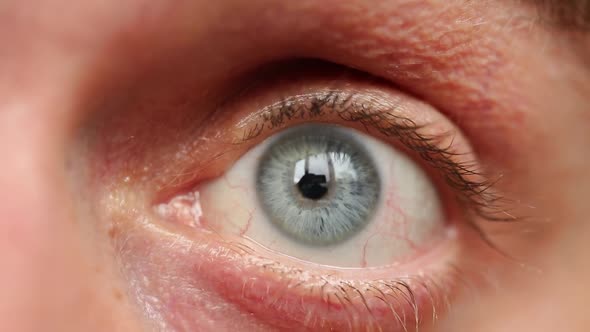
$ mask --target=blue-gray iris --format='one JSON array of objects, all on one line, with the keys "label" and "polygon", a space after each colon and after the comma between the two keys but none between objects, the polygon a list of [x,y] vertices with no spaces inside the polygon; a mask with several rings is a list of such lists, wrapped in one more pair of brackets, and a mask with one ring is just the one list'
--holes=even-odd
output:
[{"label": "blue-gray iris", "polygon": [[256,181],[258,197],[263,208],[272,223],[285,233],[300,242],[315,245],[329,245],[344,241],[360,231],[369,222],[380,196],[380,179],[372,158],[350,130],[335,126],[325,125],[307,125],[288,130],[270,144],[259,162]]}]

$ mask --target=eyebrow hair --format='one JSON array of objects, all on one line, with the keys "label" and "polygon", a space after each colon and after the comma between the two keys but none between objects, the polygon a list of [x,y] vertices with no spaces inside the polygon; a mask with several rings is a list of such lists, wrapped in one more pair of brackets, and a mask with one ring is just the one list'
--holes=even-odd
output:
[{"label": "eyebrow hair", "polygon": [[529,0],[539,7],[538,8],[542,18],[546,19],[548,18],[551,22],[556,23],[563,28],[590,31],[590,0]]}]

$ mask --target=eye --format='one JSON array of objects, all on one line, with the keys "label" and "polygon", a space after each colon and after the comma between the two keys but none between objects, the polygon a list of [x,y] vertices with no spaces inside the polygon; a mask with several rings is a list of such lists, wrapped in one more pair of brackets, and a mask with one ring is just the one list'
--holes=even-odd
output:
[{"label": "eye", "polygon": [[444,225],[444,217],[435,188],[421,168],[405,154],[376,139],[349,128],[326,124],[307,124],[288,129],[269,138],[241,157],[222,178],[214,180],[200,188],[201,203],[212,227],[219,233],[244,236],[273,251],[320,264],[345,267],[366,267],[392,264],[420,253],[439,239]]},{"label": "eye", "polygon": [[499,197],[468,141],[456,125],[435,108],[374,78],[336,68],[323,70],[308,71],[274,70],[269,74],[255,74],[258,80],[224,99],[208,113],[195,111],[189,103],[181,103],[179,114],[154,109],[151,113],[107,114],[113,118],[95,120],[87,140],[102,168],[91,170],[96,174],[103,218],[115,224],[114,246],[124,262],[122,269],[137,288],[138,299],[148,312],[157,312],[172,326],[184,327],[186,322],[198,322],[204,316],[242,319],[246,327],[281,330],[408,331],[424,326],[443,313],[464,288],[462,283],[477,283],[481,278],[474,262],[488,262],[497,256],[487,245],[481,225],[493,217]]}]

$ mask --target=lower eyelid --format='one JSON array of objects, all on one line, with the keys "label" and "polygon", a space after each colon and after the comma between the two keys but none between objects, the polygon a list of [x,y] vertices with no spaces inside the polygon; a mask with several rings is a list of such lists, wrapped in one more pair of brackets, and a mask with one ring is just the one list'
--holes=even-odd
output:
[{"label": "lower eyelid", "polygon": [[[206,232],[194,233],[182,239],[174,232],[158,229],[159,243],[150,244],[136,239],[127,240],[124,246],[132,246],[134,241],[139,241],[141,246],[160,247],[156,250],[163,256],[171,255],[176,258],[166,268],[185,272],[176,277],[188,279],[182,282],[199,288],[206,286],[225,299],[269,325],[283,329],[300,328],[302,324],[311,330],[321,330],[331,327],[336,330],[364,330],[369,326],[377,330],[396,331],[414,330],[417,324],[424,325],[430,324],[436,315],[442,315],[460,287],[459,272],[452,263],[459,249],[451,237],[428,255],[408,265],[383,267],[372,269],[343,269],[327,267],[296,260],[286,264],[281,257],[241,238],[229,238]],[[173,297],[184,298],[186,290],[177,290]],[[421,270],[417,266],[429,266]]]},{"label": "lower eyelid", "polygon": [[[466,288],[484,289],[493,277],[487,272],[498,255],[485,245],[471,229],[462,225],[450,228],[445,239],[427,254],[412,262],[397,265],[363,269],[344,269],[325,266],[283,257],[239,236],[224,236],[205,230],[198,230],[191,226],[170,224],[156,214],[140,215],[127,213],[117,198],[125,194],[114,193],[105,202],[111,214],[104,216],[110,220],[117,220],[117,227],[112,231],[114,244],[121,258],[123,271],[131,283],[133,292],[149,317],[162,326],[199,330],[201,322],[217,317],[217,322],[228,322],[227,329],[239,320],[252,331],[260,330],[261,323],[271,329],[298,329],[304,323],[312,330],[324,330],[331,325],[336,330],[364,331],[371,323],[375,330],[402,332],[414,330],[417,320],[421,329],[445,313]],[[218,324],[210,328],[221,329]]]},{"label": "lower eyelid", "polygon": [[[240,262],[246,261],[248,265],[241,265],[231,258],[228,263],[232,264],[231,270],[225,269],[224,282],[215,284],[216,289],[230,301],[237,303],[248,311],[253,312],[264,321],[273,321],[273,325],[288,328],[295,328],[301,325],[312,329],[330,327],[340,331],[348,328],[352,330],[365,328],[373,325],[385,330],[400,330],[404,328],[403,323],[396,320],[392,311],[402,316],[413,317],[420,315],[417,319],[421,320],[430,315],[434,307],[440,306],[440,300],[434,297],[444,295],[431,293],[426,281],[416,277],[397,278],[393,277],[384,278],[385,272],[377,273],[368,280],[364,278],[356,279],[360,271],[336,271],[328,269],[300,268],[288,267],[278,262],[265,259],[247,258],[240,254]],[[405,321],[405,325],[416,325],[415,322]],[[421,308],[421,312],[416,313],[416,307]]]}]

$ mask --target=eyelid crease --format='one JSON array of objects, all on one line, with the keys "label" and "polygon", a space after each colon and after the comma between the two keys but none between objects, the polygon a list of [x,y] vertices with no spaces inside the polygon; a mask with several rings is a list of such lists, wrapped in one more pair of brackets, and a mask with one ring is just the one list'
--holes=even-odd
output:
[{"label": "eyelid crease", "polygon": [[[426,135],[420,132],[429,124],[419,125],[413,120],[403,114],[404,103],[384,105],[378,101],[369,103],[364,96],[353,92],[338,90],[327,90],[319,92],[286,97],[254,114],[257,119],[243,122],[237,126],[244,127],[242,137],[235,143],[240,144],[254,139],[266,131],[272,131],[287,125],[292,121],[308,121],[320,119],[325,116],[334,115],[345,121],[360,124],[368,133],[372,128],[385,137],[396,139],[406,148],[415,153],[429,166],[441,172],[443,180],[455,191],[457,200],[472,213],[488,221],[513,221],[518,219],[504,208],[507,199],[498,194],[494,187],[500,176],[495,180],[489,180],[474,160],[457,162],[456,158],[466,156],[453,151],[454,138],[449,132],[433,135]],[[450,143],[440,146],[445,139],[450,139]],[[383,107],[375,107],[371,104],[380,105]],[[246,124],[253,122],[253,126]]]}]

